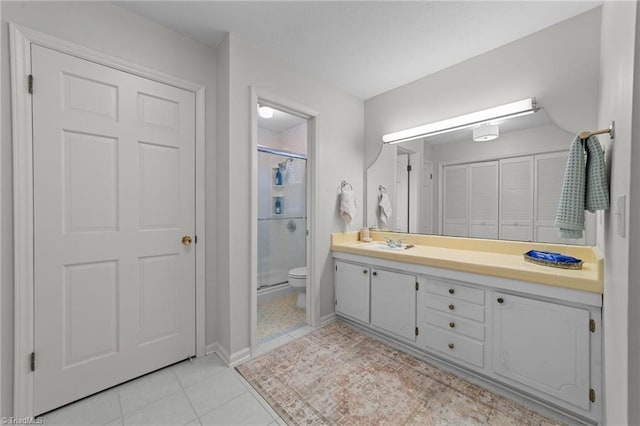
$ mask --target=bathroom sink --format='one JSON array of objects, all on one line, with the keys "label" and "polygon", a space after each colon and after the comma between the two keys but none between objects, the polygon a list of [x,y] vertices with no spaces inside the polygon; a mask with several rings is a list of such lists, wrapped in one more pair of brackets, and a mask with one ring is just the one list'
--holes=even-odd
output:
[{"label": "bathroom sink", "polygon": [[384,243],[371,243],[364,246],[364,248],[371,249],[391,250],[392,251],[402,251],[408,248],[404,245],[400,247],[391,247]]}]

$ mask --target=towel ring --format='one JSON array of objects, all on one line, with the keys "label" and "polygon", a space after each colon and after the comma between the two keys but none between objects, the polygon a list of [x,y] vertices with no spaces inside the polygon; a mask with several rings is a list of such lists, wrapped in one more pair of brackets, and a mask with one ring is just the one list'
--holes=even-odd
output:
[{"label": "towel ring", "polygon": [[351,184],[344,180],[341,183],[339,189],[341,193],[346,187],[349,190],[353,190],[353,188]]},{"label": "towel ring", "polygon": [[387,191],[385,187],[381,185],[379,185],[379,189],[378,187],[380,193],[383,194],[383,193],[387,193]]}]

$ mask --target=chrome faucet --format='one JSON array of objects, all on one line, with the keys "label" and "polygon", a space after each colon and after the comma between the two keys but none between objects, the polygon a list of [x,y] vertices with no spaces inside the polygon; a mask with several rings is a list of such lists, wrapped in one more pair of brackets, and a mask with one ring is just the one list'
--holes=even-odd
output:
[{"label": "chrome faucet", "polygon": [[398,242],[394,242],[394,240],[388,237],[385,237],[385,241],[388,247],[393,248],[399,247],[398,248],[402,247],[402,240],[400,239],[396,241]]}]

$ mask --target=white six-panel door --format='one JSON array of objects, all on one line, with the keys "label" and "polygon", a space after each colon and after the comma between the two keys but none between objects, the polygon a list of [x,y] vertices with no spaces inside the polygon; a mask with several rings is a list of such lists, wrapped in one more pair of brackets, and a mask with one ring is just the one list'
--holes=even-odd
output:
[{"label": "white six-panel door", "polygon": [[34,375],[34,413],[41,413],[195,354],[195,246],[181,243],[182,235],[193,235],[195,227],[194,202],[195,94],[34,45],[32,49],[32,71],[36,82],[33,96],[34,182],[34,305],[36,369]]}]

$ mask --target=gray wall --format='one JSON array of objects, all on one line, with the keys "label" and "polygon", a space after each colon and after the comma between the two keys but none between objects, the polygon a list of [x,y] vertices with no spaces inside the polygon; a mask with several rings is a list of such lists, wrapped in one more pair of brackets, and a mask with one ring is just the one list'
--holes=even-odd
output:
[{"label": "gray wall", "polygon": [[[215,156],[215,128],[216,66],[214,50],[116,6],[105,2],[1,2],[2,17],[1,74],[2,99],[1,109],[0,175],[1,195],[1,227],[0,268],[2,278],[0,292],[0,311],[1,325],[0,334],[1,358],[0,379],[1,405],[0,416],[10,415],[12,411],[13,355],[13,308],[12,167],[10,95],[10,78],[8,22],[12,22],[169,74],[204,85],[206,89],[206,122],[207,177],[215,176],[215,162],[210,160]],[[206,339],[209,344],[216,340],[215,277],[211,273],[206,286],[207,307],[206,324]],[[216,210],[209,208],[207,212],[207,265],[214,265],[216,257],[215,220]],[[207,185],[207,200],[215,199],[215,185]]]},{"label": "gray wall", "polygon": [[[598,231],[598,246],[605,256],[605,275],[603,316],[604,332],[605,414],[606,423],[612,425],[638,424],[637,417],[634,422],[629,415],[630,409],[637,413],[640,398],[637,392],[630,388],[629,383],[637,383],[638,358],[630,358],[629,354],[637,353],[632,343],[637,340],[637,323],[630,322],[630,312],[638,311],[638,276],[630,273],[638,271],[637,251],[630,252],[630,242],[638,239],[638,199],[632,197],[638,194],[638,187],[633,188],[635,194],[630,192],[630,181],[632,174],[632,153],[638,158],[637,148],[632,150],[632,140],[638,138],[639,127],[633,127],[634,89],[634,67],[638,68],[636,60],[637,3],[613,1],[604,3],[602,11],[602,26],[600,66],[600,101],[598,116],[599,128],[607,127],[610,120],[616,120],[616,139],[611,143],[608,138],[599,138],[607,148],[607,162],[610,173],[610,191],[612,202],[612,209],[600,215],[597,221]],[[627,235],[619,236],[617,232],[619,217],[614,214],[617,210],[615,203],[616,197],[627,194],[625,227]],[[632,175],[637,178],[638,162]],[[629,377],[635,371],[636,377]]]},{"label": "gray wall", "polygon": [[[220,213],[218,236],[220,244],[228,248],[228,253],[219,252],[218,273],[219,293],[229,302],[229,311],[220,310],[220,343],[231,356],[249,347],[250,290],[250,278],[247,263],[251,250],[250,241],[250,188],[251,182],[250,145],[250,90],[251,86],[317,112],[319,165],[316,195],[319,199],[318,232],[314,237],[316,273],[307,279],[319,283],[320,315],[327,316],[334,312],[333,272],[330,249],[330,234],[346,229],[338,216],[336,204],[338,187],[342,179],[349,181],[358,195],[358,205],[362,207],[363,193],[363,129],[364,107],[362,101],[275,59],[243,42],[232,34],[228,37],[229,49],[230,97],[228,123],[229,132],[219,136],[219,163],[226,162],[219,170],[219,204],[225,211]],[[360,211],[351,226],[355,230],[362,226],[362,212]],[[244,172],[233,174],[232,180],[222,167]],[[227,122],[219,124],[227,126]]]}]

